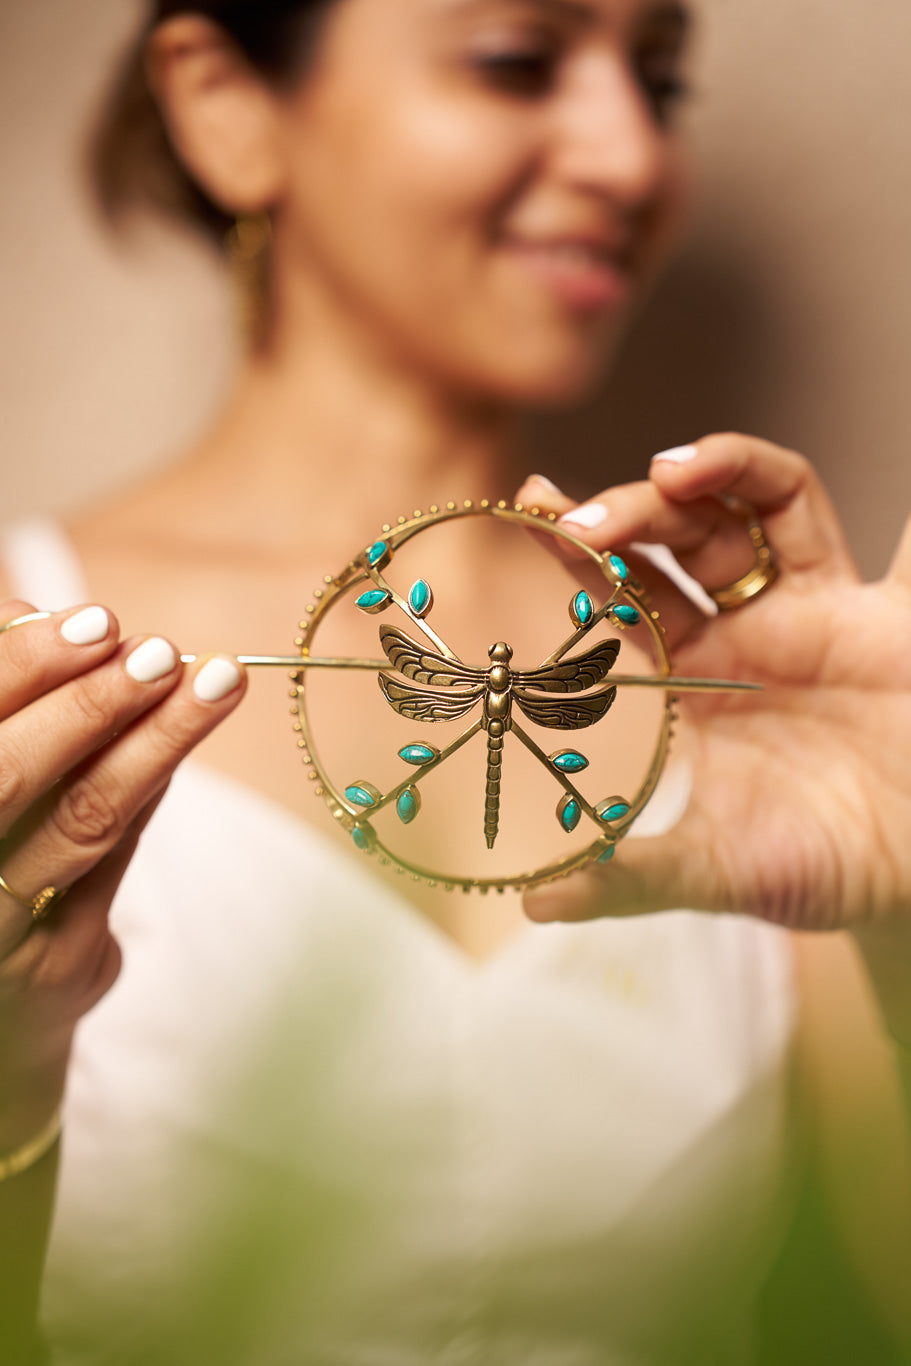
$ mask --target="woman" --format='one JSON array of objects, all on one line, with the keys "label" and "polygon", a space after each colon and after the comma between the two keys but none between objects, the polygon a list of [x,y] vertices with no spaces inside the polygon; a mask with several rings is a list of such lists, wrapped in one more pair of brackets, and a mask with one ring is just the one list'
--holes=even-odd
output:
[{"label": "woman", "polygon": [[[112,120],[145,140],[142,187],[156,181],[153,89],[175,154],[162,194],[220,233],[238,216],[270,214],[269,281],[262,325],[220,422],[177,469],[68,528],[52,545],[73,562],[34,603],[35,542],[10,540],[7,624],[46,606],[62,610],[4,632],[2,933],[4,1049],[0,1154],[16,1155],[0,1193],[17,1254],[4,1279],[28,1341],[53,1182],[52,1119],[69,1069],[66,1155],[47,1303],[52,1339],[75,1354],[81,1334],[114,1359],[176,1359],[568,1362],[735,1360],[742,1314],[775,1252],[787,1179],[787,1090],[796,1011],[790,948],[760,918],[804,929],[876,922],[863,944],[887,1018],[906,1041],[907,891],[903,781],[892,738],[908,731],[900,651],[885,659],[907,622],[905,549],[888,584],[860,588],[827,502],[803,460],[759,442],[720,436],[663,454],[646,483],[601,494],[579,509],[539,478],[520,491],[598,548],[651,539],[669,544],[697,580],[715,591],[750,568],[744,526],[719,500],[736,494],[760,510],[782,577],[760,600],[710,623],[646,562],[636,562],[667,622],[682,668],[766,682],[760,701],[693,708],[695,790],[687,814],[662,840],[623,849],[611,867],[529,898],[533,919],[597,917],[683,904],[748,913],[738,921],[680,915],[531,933],[516,902],[455,903],[409,884],[409,900],[363,871],[320,812],[300,820],[300,774],[265,687],[245,692],[242,670],[226,655],[181,668],[177,649],[281,647],[307,590],[386,509],[426,506],[445,489],[509,496],[522,479],[513,414],[524,403],[566,403],[584,392],[614,348],[633,299],[662,260],[684,200],[685,172],[673,120],[687,16],[655,0],[601,0],[586,6],[536,1],[330,0],[326,3],[158,4],[151,33]],[[532,544],[484,567],[485,585],[516,574],[533,587],[545,574]],[[455,620],[497,620],[501,602],[467,578]],[[128,153],[108,138],[107,187],[120,205]],[[899,1254],[891,1251],[872,1273],[888,1313]],[[39,921],[36,888],[70,888]],[[868,649],[840,651],[846,611]],[[254,1233],[256,1256],[221,1256]],[[75,1023],[101,998],[71,1055]],[[825,1048],[814,1048],[815,1076],[830,1076]],[[180,763],[203,740],[205,766]],[[903,1214],[894,1185],[884,1218]]]}]

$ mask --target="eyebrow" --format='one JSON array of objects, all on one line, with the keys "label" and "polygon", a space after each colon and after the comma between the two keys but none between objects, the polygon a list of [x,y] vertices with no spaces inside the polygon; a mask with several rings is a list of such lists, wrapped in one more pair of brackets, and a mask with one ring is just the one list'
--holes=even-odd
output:
[{"label": "eyebrow", "polygon": [[[687,6],[679,0],[661,0],[638,17],[637,23],[644,27],[658,26],[671,28],[683,35],[691,28],[691,15]],[[598,16],[597,7],[585,0],[513,0],[514,3],[573,21],[578,24],[594,22]],[[449,8],[459,11],[485,10],[490,8],[491,0],[451,0]]]}]

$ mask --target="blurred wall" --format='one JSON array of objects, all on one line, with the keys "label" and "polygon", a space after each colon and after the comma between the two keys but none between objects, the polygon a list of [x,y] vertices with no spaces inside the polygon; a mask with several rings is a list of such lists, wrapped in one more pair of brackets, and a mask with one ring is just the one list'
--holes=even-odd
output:
[{"label": "blurred wall", "polygon": [[[653,450],[729,425],[760,433],[810,454],[830,483],[865,572],[880,572],[911,500],[911,466],[904,450],[911,334],[911,274],[904,264],[911,226],[909,161],[911,6],[901,0],[705,0],[691,121],[702,189],[685,249],[648,306],[605,393],[581,415],[538,423],[536,462],[564,470],[567,451],[579,452],[578,490],[642,473]],[[0,1],[0,161],[4,188],[4,248],[0,256],[0,422],[3,431],[3,518],[39,507],[70,508],[176,452],[212,411],[232,357],[234,326],[215,263],[193,245],[153,229],[127,249],[113,249],[93,220],[80,180],[79,160],[85,121],[106,72],[142,8],[135,0]]]}]

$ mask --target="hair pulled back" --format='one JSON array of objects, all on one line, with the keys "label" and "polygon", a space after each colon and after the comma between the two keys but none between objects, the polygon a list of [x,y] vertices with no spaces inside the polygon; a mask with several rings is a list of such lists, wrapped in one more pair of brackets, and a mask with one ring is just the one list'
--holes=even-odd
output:
[{"label": "hair pulled back", "polygon": [[234,220],[210,200],[186,171],[174,151],[147,77],[145,53],[149,35],[163,20],[182,12],[205,15],[224,29],[254,69],[275,86],[288,85],[304,71],[315,46],[321,22],[335,0],[177,0],[156,0],[148,21],[111,85],[90,144],[90,172],[95,194],[105,218],[115,226],[133,209],[156,209],[193,226],[220,243]]}]

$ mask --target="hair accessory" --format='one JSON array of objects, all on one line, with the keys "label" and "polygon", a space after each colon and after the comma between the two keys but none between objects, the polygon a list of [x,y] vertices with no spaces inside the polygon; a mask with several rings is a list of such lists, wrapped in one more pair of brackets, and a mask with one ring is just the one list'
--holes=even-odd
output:
[{"label": "hair accessory", "polygon": [[746,522],[746,528],[756,554],[756,561],[746,573],[731,583],[720,588],[705,590],[721,612],[736,610],[765,591],[778,579],[779,573],[772,549],[765,537],[761,524],[755,518],[749,517]]},{"label": "hair accessory", "polygon": [[[300,623],[299,656],[238,656],[241,664],[290,668],[296,740],[315,791],[359,850],[430,886],[486,891],[540,884],[596,861],[606,862],[654,791],[668,755],[678,693],[750,692],[757,685],[674,676],[663,627],[641,588],[619,555],[596,552],[539,509],[486,500],[436,505],[389,525],[337,575],[327,575]],[[470,662],[429,623],[432,613],[444,610],[448,585],[432,585],[397,557],[406,543],[442,525],[472,518],[547,532],[580,552],[600,575],[601,589],[576,586],[568,600],[569,633],[533,599],[521,607],[555,643],[543,659],[519,659],[515,634],[505,629],[481,662]],[[649,689],[663,695],[644,773],[635,792],[618,796],[592,755],[572,746],[545,751],[534,731],[576,732],[600,724],[624,689]],[[336,772],[319,752],[331,752],[333,736],[323,735],[319,746],[320,674],[328,670],[375,674],[378,688],[333,685],[334,700],[344,686],[349,714],[371,730],[374,773]],[[320,655],[314,641],[334,613],[347,613],[347,622],[388,613],[377,634],[381,654],[371,657]],[[454,822],[474,840],[476,869],[436,867],[424,848],[443,849]],[[634,628],[654,662],[653,673],[613,671],[621,652],[620,634]],[[475,754],[477,798],[470,811],[453,810],[450,776],[465,770]],[[523,841],[532,866],[508,867],[496,839],[509,824],[513,847]],[[521,790],[536,808],[535,827],[521,825],[503,775],[512,791]],[[448,725],[448,730],[429,744],[425,727]],[[559,846],[553,856],[541,853],[548,839]],[[433,810],[433,832],[420,839]],[[601,744],[609,764],[614,747]]]},{"label": "hair accessory", "polygon": [[36,621],[49,619],[51,614],[47,612],[33,612],[19,617],[0,625],[0,634],[20,626]]},{"label": "hair accessory", "polygon": [[0,1182],[10,1179],[25,1172],[38,1163],[53,1147],[60,1137],[62,1126],[61,1112],[59,1108],[38,1134],[7,1155],[0,1157]]}]

